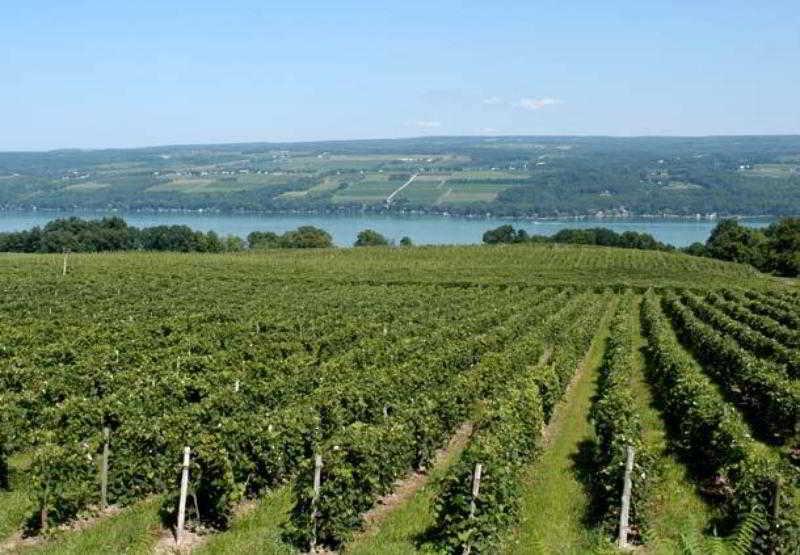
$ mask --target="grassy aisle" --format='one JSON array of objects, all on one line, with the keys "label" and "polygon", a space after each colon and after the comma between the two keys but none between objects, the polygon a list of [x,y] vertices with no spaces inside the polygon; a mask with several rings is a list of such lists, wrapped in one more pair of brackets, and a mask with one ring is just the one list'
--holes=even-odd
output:
[{"label": "grassy aisle", "polygon": [[[641,299],[637,299],[632,316],[632,332],[634,336],[635,358],[635,369],[631,385],[637,411],[641,418],[643,440],[660,458],[657,462],[660,478],[654,486],[650,505],[646,508],[648,527],[645,551],[649,553],[662,554],[704,552],[709,539],[704,533],[714,515],[714,511],[700,496],[687,474],[687,469],[669,452],[664,423],[660,413],[656,408],[651,391],[644,374],[646,363],[643,349],[647,341],[642,337],[640,320],[638,316]],[[721,548],[717,541],[714,547]]]},{"label": "grassy aisle", "polygon": [[438,490],[438,483],[453,463],[457,461],[466,444],[466,436],[463,441],[448,450],[446,456],[437,462],[426,482],[410,499],[390,512],[373,533],[367,533],[357,537],[344,551],[349,555],[369,555],[373,554],[390,555],[408,555],[418,553],[435,553],[433,546],[426,543],[424,535],[435,523],[432,507],[434,498]]},{"label": "grassy aisle", "polygon": [[281,540],[282,525],[288,521],[288,514],[292,507],[291,486],[285,486],[268,494],[259,500],[255,508],[243,515],[234,519],[233,524],[229,530],[211,536],[205,544],[193,552],[199,554],[231,554],[256,553],[263,555],[285,555],[297,552]]},{"label": "grassy aisle", "polygon": [[9,457],[9,477],[10,487],[8,491],[0,491],[0,542],[17,533],[23,526],[26,518],[33,512],[34,506],[33,500],[29,496],[27,485],[25,478],[25,472],[30,465],[30,457],[18,454]]},{"label": "grassy aisle", "polygon": [[150,553],[161,532],[161,526],[158,512],[162,498],[151,498],[128,507],[114,516],[103,518],[89,524],[84,528],[56,532],[53,538],[38,544],[21,546],[13,553],[70,554],[78,555],[85,554],[115,554],[119,553],[145,555]]},{"label": "grassy aisle", "polygon": [[567,392],[548,428],[549,442],[537,460],[526,472],[520,524],[512,541],[505,551],[510,554],[530,555],[535,553],[572,554],[601,553],[609,545],[600,533],[585,525],[584,520],[589,504],[584,485],[579,476],[581,471],[577,466],[586,445],[594,440],[593,428],[588,419],[588,412],[596,389],[597,371],[602,359],[608,334],[609,318],[615,306],[609,306],[575,381]]}]

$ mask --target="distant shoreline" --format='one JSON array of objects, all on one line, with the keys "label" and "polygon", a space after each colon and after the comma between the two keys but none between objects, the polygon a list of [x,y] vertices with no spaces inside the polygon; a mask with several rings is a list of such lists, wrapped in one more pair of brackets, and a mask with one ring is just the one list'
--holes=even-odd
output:
[{"label": "distant shoreline", "polygon": [[772,214],[768,215],[754,215],[728,214],[711,216],[704,215],[644,214],[599,216],[595,214],[550,216],[523,215],[513,216],[489,213],[477,214],[456,214],[435,211],[347,210],[286,210],[274,211],[256,210],[248,211],[244,210],[192,209],[158,208],[147,209],[91,208],[41,208],[33,209],[11,208],[0,208],[0,216],[7,214],[52,214],[56,217],[79,215],[96,214],[100,217],[110,214],[127,214],[160,215],[170,214],[183,215],[236,217],[272,216],[356,217],[360,216],[396,218],[435,217],[446,219],[527,221],[598,221],[626,222],[647,221],[715,222],[724,219],[732,219],[748,221],[767,221],[787,217],[799,217],[795,215]]}]

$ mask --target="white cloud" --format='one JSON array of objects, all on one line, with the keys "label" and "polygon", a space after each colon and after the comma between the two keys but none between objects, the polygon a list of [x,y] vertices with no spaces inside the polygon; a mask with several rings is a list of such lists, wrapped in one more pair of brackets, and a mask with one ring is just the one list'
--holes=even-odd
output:
[{"label": "white cloud", "polygon": [[486,98],[481,102],[485,105],[495,106],[498,105],[503,104],[504,102],[502,98],[495,96],[494,96]]},{"label": "white cloud", "polygon": [[521,98],[516,104],[517,107],[527,110],[538,110],[548,106],[560,104],[564,102],[559,99],[548,97],[544,97],[542,98]]},{"label": "white cloud", "polygon": [[410,125],[423,129],[432,129],[439,128],[443,125],[440,121],[430,120],[419,120],[411,123]]}]

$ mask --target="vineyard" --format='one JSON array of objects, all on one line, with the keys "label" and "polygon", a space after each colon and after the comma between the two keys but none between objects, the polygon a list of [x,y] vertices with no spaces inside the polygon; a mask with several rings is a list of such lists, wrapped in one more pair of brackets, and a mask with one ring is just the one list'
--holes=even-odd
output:
[{"label": "vineyard", "polygon": [[665,252],[548,246],[391,248],[226,254],[1,255],[0,268],[0,553],[309,553],[609,553],[633,547],[648,553],[800,553],[800,293],[794,283],[765,276],[745,266]]}]

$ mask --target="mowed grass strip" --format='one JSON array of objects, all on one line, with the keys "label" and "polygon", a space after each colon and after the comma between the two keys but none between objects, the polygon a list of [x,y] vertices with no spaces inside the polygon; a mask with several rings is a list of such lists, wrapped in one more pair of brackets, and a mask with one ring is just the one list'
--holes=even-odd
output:
[{"label": "mowed grass strip", "polygon": [[433,512],[433,502],[439,487],[439,483],[453,463],[455,463],[466,446],[469,437],[466,433],[453,439],[447,449],[437,461],[421,487],[405,502],[395,507],[387,513],[386,517],[373,528],[368,528],[343,550],[346,554],[363,555],[377,554],[386,555],[404,555],[418,553],[437,553],[435,548],[425,534],[436,524]]},{"label": "mowed grass strip", "polygon": [[230,529],[212,536],[198,549],[193,553],[208,555],[230,554],[234,555],[256,553],[263,555],[283,555],[297,553],[296,549],[282,541],[281,534],[293,504],[290,486],[285,486],[269,493],[257,501],[255,507],[235,518]]},{"label": "mowed grass strip", "polygon": [[504,551],[508,555],[599,553],[609,549],[610,545],[601,532],[584,523],[590,504],[585,485],[580,477],[582,455],[586,446],[594,443],[594,431],[587,415],[597,388],[598,369],[602,359],[609,330],[609,316],[613,313],[616,297],[609,305],[590,348],[576,375],[547,428],[544,450],[528,470],[524,482],[520,524]]},{"label": "mowed grass strip", "polygon": [[151,553],[161,533],[159,510],[162,501],[161,497],[153,497],[137,503],[112,516],[102,517],[82,523],[75,529],[61,530],[55,531],[53,537],[31,544],[23,544],[9,553],[51,554],[56,555],[113,554],[146,555]]},{"label": "mowed grass strip", "polygon": [[[641,298],[635,301],[635,309],[631,314],[635,349],[634,362],[635,366],[631,382],[633,396],[642,427],[642,440],[659,457],[656,463],[658,477],[653,486],[648,502],[644,508],[647,521],[644,552],[662,555],[690,552],[692,548],[706,548],[711,552],[707,530],[715,515],[715,510],[703,500],[690,478],[687,469],[669,449],[664,421],[655,404],[652,392],[645,378],[646,359],[643,351],[646,341],[642,336],[639,314]],[[724,547],[716,541],[713,547],[719,552]]]},{"label": "mowed grass strip", "polygon": [[34,502],[29,493],[28,482],[25,477],[25,473],[30,465],[30,457],[22,454],[15,454],[8,460],[10,488],[6,491],[0,491],[0,542],[4,541],[20,531],[28,517],[34,512]]}]

